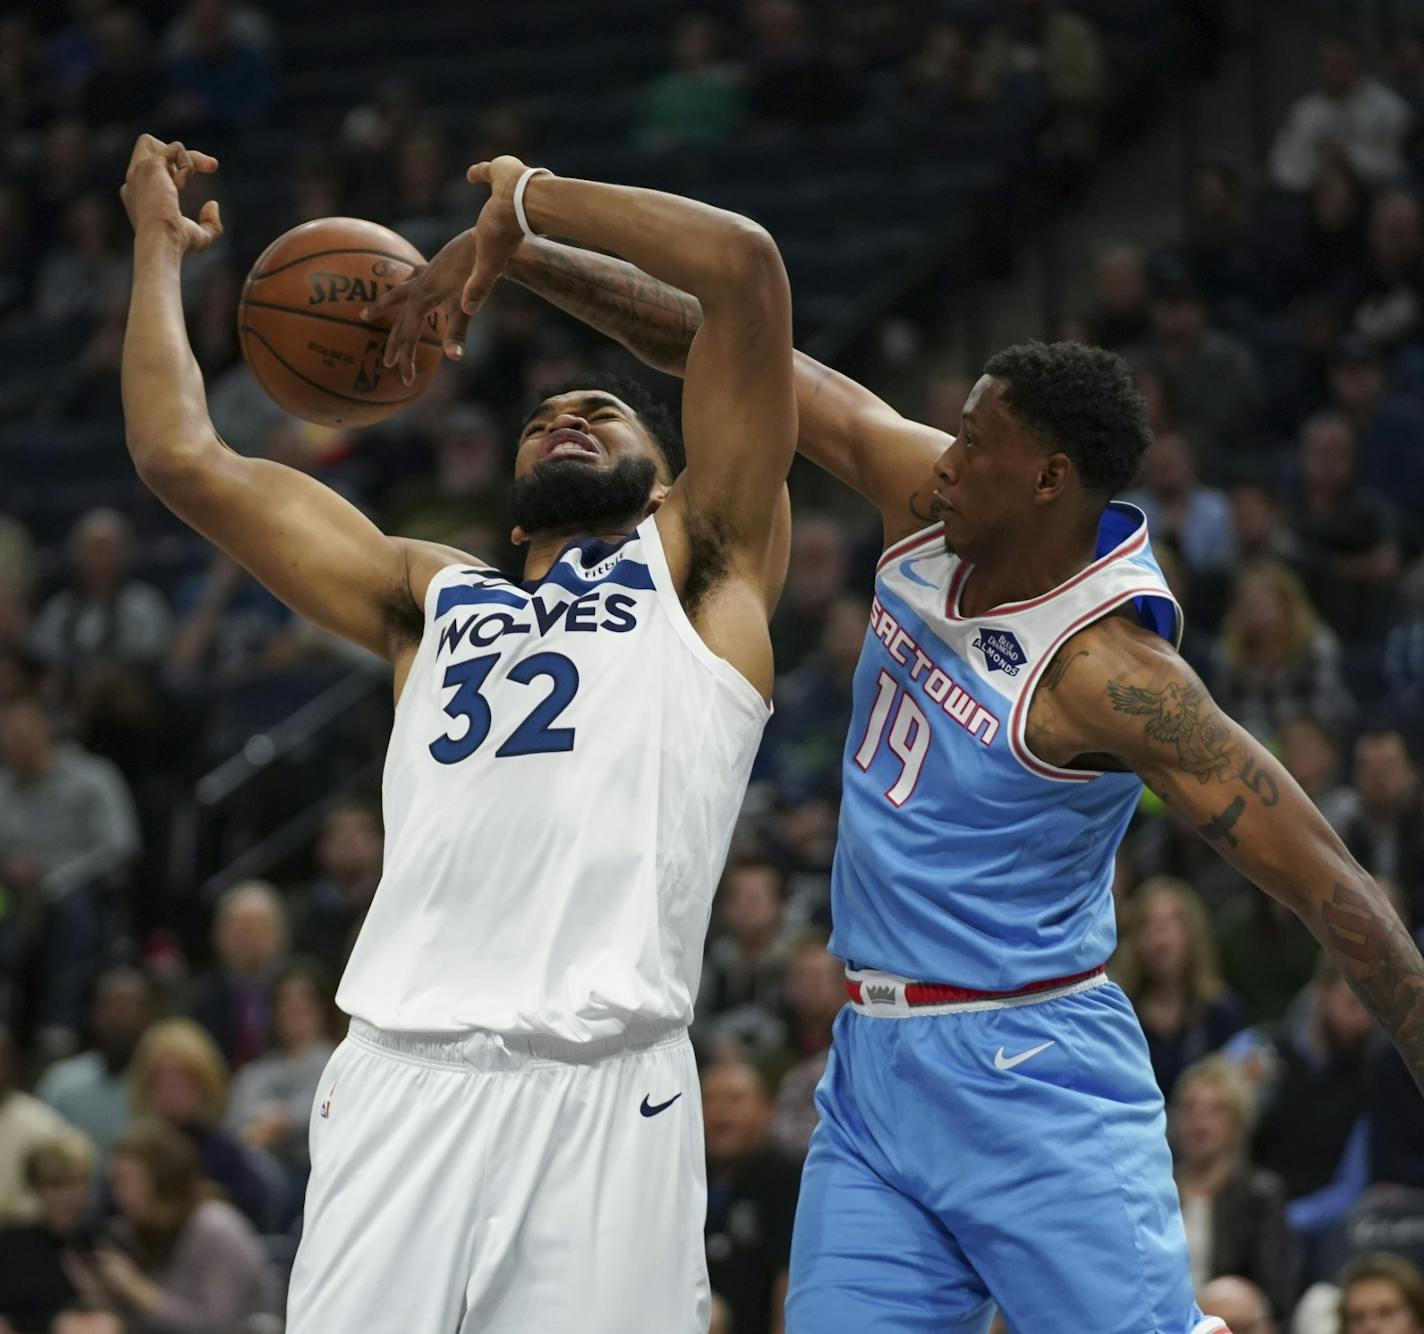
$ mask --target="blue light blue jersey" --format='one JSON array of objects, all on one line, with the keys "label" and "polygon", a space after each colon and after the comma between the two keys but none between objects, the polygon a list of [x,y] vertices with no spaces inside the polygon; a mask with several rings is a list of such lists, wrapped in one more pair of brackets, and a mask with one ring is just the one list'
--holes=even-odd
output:
[{"label": "blue light blue jersey", "polygon": [[1161,1101],[1131,1003],[1101,971],[1115,944],[1111,884],[1115,852],[1141,790],[1136,775],[1058,769],[1030,753],[1024,734],[1032,694],[1058,649],[1077,631],[1130,602],[1142,624],[1176,644],[1181,616],[1150,549],[1144,516],[1132,506],[1115,503],[1103,515],[1094,563],[1046,595],[967,619],[959,609],[972,570],[946,550],[938,526],[890,548],[878,570],[870,631],[857,669],[833,887],[833,951],[847,961],[853,1001],[838,1017],[801,1186],[787,1300],[787,1334],[985,1334],[996,1304],[1015,1334],[1225,1334],[1225,1325],[1195,1305]]},{"label": "blue light blue jersey", "polygon": [[1141,791],[1137,775],[1058,769],[1028,751],[1023,732],[1033,691],[1058,648],[1071,634],[1130,601],[1142,622],[1176,645],[1182,617],[1151,551],[1144,516],[1133,506],[1115,502],[1103,515],[1095,563],[1048,594],[971,619],[959,614],[959,597],[973,570],[947,551],[938,525],[888,550],[878,568],[872,618],[854,680],[854,711],[844,762],[844,789],[833,878],[833,952],[854,965],[925,981],[999,992],[1092,969],[1106,962],[1115,942],[1111,885],[1115,852]]}]

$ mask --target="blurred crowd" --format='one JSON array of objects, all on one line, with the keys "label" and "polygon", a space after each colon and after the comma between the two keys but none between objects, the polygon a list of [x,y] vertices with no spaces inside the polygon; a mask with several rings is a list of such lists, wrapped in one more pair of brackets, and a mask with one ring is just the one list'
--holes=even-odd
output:
[{"label": "blurred crowd", "polygon": [[[381,665],[324,637],[163,517],[124,469],[116,387],[129,261],[115,187],[137,128],[236,154],[271,128],[282,85],[282,14],[226,0],[76,1],[0,14],[0,417],[34,431],[93,435],[121,464],[106,482],[61,475],[64,509],[0,484],[0,1334],[277,1329],[284,1275],[299,1236],[308,1126],[322,1068],[344,1029],[332,992],[380,877],[383,833],[375,785],[388,705],[354,732],[317,736],[285,782],[274,768],[225,840],[193,835],[194,786],[266,730],[353,674],[383,688]],[[1258,180],[1213,162],[1196,171],[1181,232],[1148,249],[1110,240],[1094,258],[1095,301],[1057,333],[1118,349],[1135,368],[1156,436],[1136,491],[1190,625],[1184,651],[1226,709],[1271,746],[1414,929],[1424,928],[1424,154],[1424,29],[1408,4],[1341,4],[1318,54],[1317,87],[1286,114]],[[1120,947],[1111,970],[1136,1006],[1165,1099],[1193,1268],[1204,1302],[1239,1334],[1424,1334],[1424,1107],[1401,1062],[1301,924],[1239,877],[1148,793],[1119,858]],[[826,947],[842,746],[880,536],[872,519],[811,486],[799,502],[787,588],[773,627],[779,670],[775,710],[714,912],[694,1035],[702,1062],[709,1180],[707,1247],[720,1334],[777,1331],[798,1181],[844,979]],[[185,275],[185,305],[215,424],[233,447],[311,471],[395,530],[515,563],[502,526],[515,420],[541,387],[588,366],[626,369],[625,359],[510,288],[471,332],[466,356],[402,417],[354,435],[288,419],[261,392],[237,355],[234,313],[243,270],[265,241],[299,220],[350,212],[391,223],[430,253],[469,217],[459,168],[493,148],[539,158],[539,128],[518,102],[494,101],[458,129],[423,102],[417,78],[392,77],[343,114],[331,143],[291,145],[266,171],[284,185]],[[1055,180],[1104,151],[1109,72],[1090,3],[803,4],[763,0],[687,13],[670,24],[669,68],[626,98],[621,131],[641,152],[687,151],[875,114],[931,123],[1000,101],[1038,100],[1037,168]],[[954,432],[970,381],[930,363],[909,413]],[[277,809],[311,808],[310,831],[249,873],[246,833]],[[1222,5],[1186,3],[1192,58],[1209,67],[1224,36]]]}]

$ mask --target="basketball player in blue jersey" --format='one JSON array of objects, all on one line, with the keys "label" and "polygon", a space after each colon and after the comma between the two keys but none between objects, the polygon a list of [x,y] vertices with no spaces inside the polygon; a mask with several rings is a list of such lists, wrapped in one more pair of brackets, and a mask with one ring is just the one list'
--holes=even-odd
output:
[{"label": "basketball player in blue jersey", "polygon": [[[1036,343],[998,353],[970,394],[957,438],[908,421],[856,384],[797,353],[799,449],[878,505],[886,531],[870,625],[856,677],[833,886],[833,950],[845,960],[850,1004],[839,1017],[801,1190],[787,1309],[788,1334],[983,1334],[997,1303],[1015,1334],[1206,1334],[1226,1328],[1195,1306],[1158,1092],[1132,1008],[1103,972],[1114,945],[1112,864],[1144,782],[1234,865],[1298,914],[1328,949],[1424,1085],[1424,963],[1390,904],[1271,754],[1218,709],[1177,651],[1181,615],[1153,558],[1142,513],[1110,499],[1132,482],[1150,438],[1142,405],[1124,362],[1101,349]],[[522,248],[507,273],[674,375],[699,321],[698,303],[625,265],[537,241]],[[463,258],[442,255],[387,305],[408,307],[387,355],[409,359],[412,321],[456,294]]]},{"label": "basketball player in blue jersey", "polygon": [[202,379],[186,338],[180,295],[180,263],[221,231],[214,204],[192,221],[179,212],[178,187],[215,160],[144,136],[136,146],[122,195],[135,229],[135,274],[122,373],[128,444],[141,478],[177,514],[227,552],[295,610],[391,661],[398,704],[384,772],[384,873],[337,994],[351,1030],[328,1064],[311,1112],[312,1171],[286,1321],[289,1334],[703,1331],[710,1303],[702,1236],[705,1188],[698,1078],[687,1037],[711,901],[767,715],[774,670],[767,626],[788,562],[785,482],[796,435],[789,286],[776,247],[762,229],[736,216],[663,194],[558,178],[506,157],[471,169],[493,191],[477,222],[480,261],[463,294],[473,311],[525,235],[544,229],[624,255],[698,296],[704,320],[688,354],[682,415],[687,466],[676,476],[674,435],[627,396],[584,384],[544,400],[523,424],[515,469],[513,533],[528,549],[521,575],[506,575],[463,552],[387,536],[338,495],[300,472],[224,449],[207,416]]}]

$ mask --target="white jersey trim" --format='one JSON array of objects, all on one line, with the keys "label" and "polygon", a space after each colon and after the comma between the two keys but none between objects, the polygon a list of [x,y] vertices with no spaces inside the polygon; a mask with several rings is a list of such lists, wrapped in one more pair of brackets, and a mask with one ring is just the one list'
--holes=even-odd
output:
[{"label": "white jersey trim", "polygon": [[1041,656],[1029,675],[1015,704],[1010,719],[1009,737],[1011,752],[1026,770],[1049,781],[1078,782],[1092,781],[1109,771],[1065,769],[1042,760],[1030,751],[1026,738],[1027,717],[1039,680],[1065,642],[1074,634],[1136,597],[1149,596],[1169,600],[1176,612],[1177,640],[1181,638],[1182,614],[1180,606],[1161,585],[1152,584],[1119,591],[1074,621],[1059,634]]},{"label": "white jersey trim", "polygon": [[876,570],[877,574],[890,563],[908,554],[934,537],[943,535],[943,523],[937,523],[899,540],[885,549],[877,563]]},{"label": "white jersey trim", "polygon": [[657,594],[667,613],[672,626],[696,659],[714,675],[724,680],[752,706],[758,719],[764,724],[771,715],[772,708],[746,676],[731,663],[713,651],[689,620],[677,590],[668,565],[655,514],[643,520],[636,531],[642,542]]}]

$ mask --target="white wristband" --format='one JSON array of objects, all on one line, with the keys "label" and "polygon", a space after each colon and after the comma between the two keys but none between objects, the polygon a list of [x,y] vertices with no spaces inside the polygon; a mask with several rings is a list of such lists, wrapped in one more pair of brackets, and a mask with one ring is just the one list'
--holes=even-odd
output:
[{"label": "white wristband", "polygon": [[536,239],[537,235],[529,225],[524,206],[524,195],[528,184],[532,177],[539,174],[552,174],[548,169],[537,167],[529,167],[523,172],[516,185],[513,195],[513,205],[518,223],[525,237],[531,239]]}]

